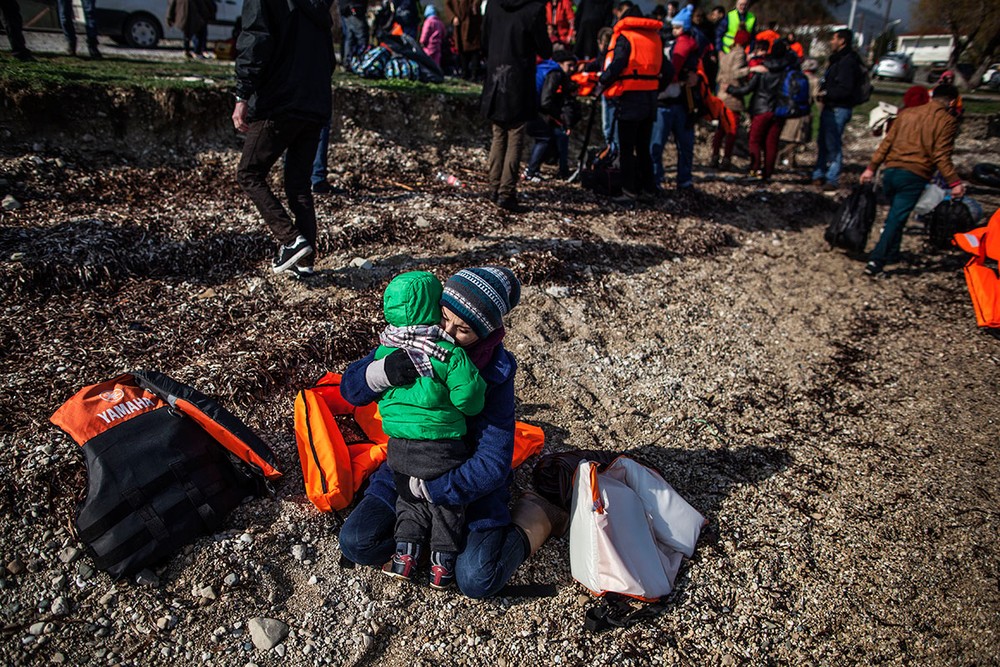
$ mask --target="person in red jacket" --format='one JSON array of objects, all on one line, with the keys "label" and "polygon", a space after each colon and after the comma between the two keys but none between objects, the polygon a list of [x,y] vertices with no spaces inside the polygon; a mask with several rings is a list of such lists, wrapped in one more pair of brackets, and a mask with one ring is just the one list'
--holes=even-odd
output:
[{"label": "person in red jacket", "polygon": [[551,41],[555,44],[561,44],[568,46],[572,43],[575,37],[574,24],[574,13],[572,0],[551,0],[547,4],[548,33]]}]

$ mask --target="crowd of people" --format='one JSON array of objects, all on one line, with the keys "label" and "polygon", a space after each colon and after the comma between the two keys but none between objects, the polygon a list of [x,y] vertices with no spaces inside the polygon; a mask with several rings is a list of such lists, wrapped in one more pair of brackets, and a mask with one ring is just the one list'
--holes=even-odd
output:
[{"label": "crowd of people", "polygon": [[[707,14],[691,3],[681,8],[670,2],[646,16],[630,0],[594,7],[586,0],[575,9],[542,0],[490,0],[479,23],[481,4],[448,0],[451,30],[428,5],[421,26],[419,6],[383,4],[377,26],[424,39],[435,56],[448,41],[470,56],[462,64],[469,75],[485,71],[480,110],[491,126],[487,198],[513,213],[524,209],[516,194],[522,180],[540,181],[544,162],[551,158],[558,167],[557,177],[569,178],[568,137],[580,120],[580,92],[600,99],[604,139],[620,165],[621,194],[614,199],[627,207],[662,196],[668,177],[663,164],[664,147],[672,140],[677,156],[673,182],[678,192],[694,188],[693,164],[696,120],[703,118],[715,121],[711,167],[732,170],[734,146],[745,113],[749,114],[749,176],[766,183],[775,173],[781,139],[793,146],[810,141],[812,103],[821,104],[813,186],[835,191],[842,168],[842,136],[855,106],[867,100],[867,72],[849,29],[836,30],[829,39],[830,54],[824,74],[791,32],[782,34],[773,23],[762,29],[747,0],[737,0],[730,11],[718,5]],[[235,127],[247,136],[237,178],[280,243],[272,270],[305,278],[313,274],[316,231],[313,193],[329,192],[325,166],[332,103],[329,82],[335,62],[330,35],[334,18],[329,0],[246,0],[243,30],[237,41]],[[955,136],[909,137],[902,130],[893,130],[872,164],[887,163],[887,192],[896,193],[897,167],[926,180],[933,165],[953,187],[950,156]],[[342,58],[351,58],[350,49],[369,47],[365,0],[349,0],[339,7],[344,33]],[[288,212],[269,187],[266,175],[283,154]],[[898,254],[898,240],[878,245],[867,271],[874,276]],[[954,87],[939,87],[933,95],[955,108]],[[525,172],[520,167],[527,138],[534,140]],[[958,128],[935,116],[935,125],[945,134]],[[582,35],[592,35],[593,50],[581,46]],[[890,218],[899,220],[908,193]]]}]

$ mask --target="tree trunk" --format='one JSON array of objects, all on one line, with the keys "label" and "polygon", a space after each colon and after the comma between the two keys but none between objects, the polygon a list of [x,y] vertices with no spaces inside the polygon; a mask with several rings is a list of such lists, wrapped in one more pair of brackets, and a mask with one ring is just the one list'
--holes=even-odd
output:
[{"label": "tree trunk", "polygon": [[990,39],[979,54],[978,63],[976,68],[969,81],[973,87],[978,87],[982,85],[982,77],[994,59],[994,55],[1000,47],[1000,30],[990,38]]}]

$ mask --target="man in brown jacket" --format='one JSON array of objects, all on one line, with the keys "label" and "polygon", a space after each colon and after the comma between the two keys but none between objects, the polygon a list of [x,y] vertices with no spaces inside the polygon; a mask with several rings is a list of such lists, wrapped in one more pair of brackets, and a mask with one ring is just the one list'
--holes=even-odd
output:
[{"label": "man in brown jacket", "polygon": [[860,179],[862,183],[872,182],[877,167],[884,164],[883,189],[891,204],[880,238],[870,257],[864,272],[871,277],[880,274],[886,264],[898,261],[903,228],[925,187],[935,171],[939,171],[951,190],[952,198],[959,199],[964,196],[965,189],[952,163],[951,157],[959,121],[948,112],[949,104],[957,98],[959,92],[953,85],[943,84],[934,89],[931,103],[903,110],[896,119],[889,133],[883,140]]}]

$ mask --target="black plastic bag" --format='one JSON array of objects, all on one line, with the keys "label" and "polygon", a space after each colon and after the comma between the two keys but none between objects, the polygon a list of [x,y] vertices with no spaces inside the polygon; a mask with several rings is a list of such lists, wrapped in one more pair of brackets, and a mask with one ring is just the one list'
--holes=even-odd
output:
[{"label": "black plastic bag", "polygon": [[928,225],[928,244],[935,249],[944,249],[950,247],[954,234],[967,232],[975,226],[975,221],[967,205],[961,200],[948,199],[938,204],[932,212]]},{"label": "black plastic bag", "polygon": [[873,184],[868,183],[856,186],[839,210],[837,216],[827,229],[824,235],[825,240],[833,247],[837,247],[856,252],[863,251],[867,243],[868,237],[876,215],[876,196]]},{"label": "black plastic bag", "polygon": [[581,175],[581,183],[584,188],[592,191],[596,194],[615,197],[621,195],[623,182],[622,173],[618,163],[618,151],[608,147],[601,151],[591,150]]}]

